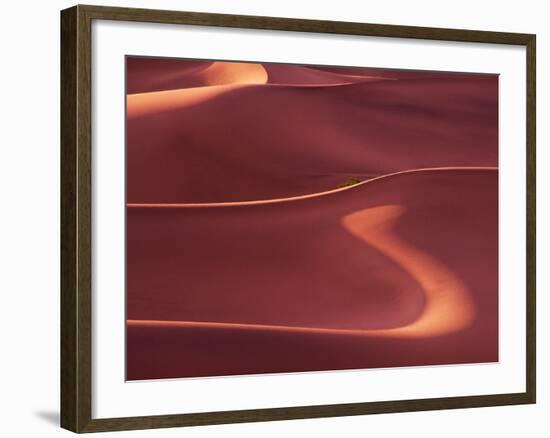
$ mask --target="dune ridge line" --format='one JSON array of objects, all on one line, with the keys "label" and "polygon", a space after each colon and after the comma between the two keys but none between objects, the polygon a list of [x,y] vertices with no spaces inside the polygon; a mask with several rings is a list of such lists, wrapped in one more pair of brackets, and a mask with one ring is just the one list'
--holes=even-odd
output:
[{"label": "dune ridge line", "polygon": [[421,285],[426,298],[425,308],[415,321],[395,328],[373,329],[346,329],[247,323],[187,321],[149,320],[127,320],[128,326],[147,327],[187,327],[273,331],[281,331],[297,333],[307,333],[402,338],[422,338],[446,335],[467,328],[475,319],[475,309],[468,290],[461,280],[442,263],[399,238],[393,231],[396,222],[406,209],[399,205],[385,205],[360,210],[344,216],[341,222],[343,227],[356,237],[366,242],[397,263]]},{"label": "dune ridge line", "polygon": [[454,167],[440,167],[412,169],[394,172],[368,179],[352,185],[321,192],[296,196],[292,197],[245,201],[213,202],[215,203],[127,203],[126,208],[181,208],[212,207],[258,205],[295,201],[314,198],[345,191],[376,181],[391,177],[405,174],[427,172],[433,172],[450,170],[467,171],[498,171],[498,167],[494,166],[458,166]]}]

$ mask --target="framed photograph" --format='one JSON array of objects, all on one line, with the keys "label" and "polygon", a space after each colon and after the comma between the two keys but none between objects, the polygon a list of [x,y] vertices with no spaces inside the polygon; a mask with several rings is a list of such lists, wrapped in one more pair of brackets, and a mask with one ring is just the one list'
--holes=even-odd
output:
[{"label": "framed photograph", "polygon": [[76,6],[61,12],[61,423],[75,433],[535,403],[535,35],[511,33],[89,6]]}]

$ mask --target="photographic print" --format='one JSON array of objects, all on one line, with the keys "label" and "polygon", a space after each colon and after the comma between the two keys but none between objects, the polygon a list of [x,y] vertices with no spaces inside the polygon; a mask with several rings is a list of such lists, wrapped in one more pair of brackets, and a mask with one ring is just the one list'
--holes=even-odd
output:
[{"label": "photographic print", "polygon": [[398,70],[357,67],[238,62],[126,56],[126,378],[136,380],[498,362],[498,74]]}]

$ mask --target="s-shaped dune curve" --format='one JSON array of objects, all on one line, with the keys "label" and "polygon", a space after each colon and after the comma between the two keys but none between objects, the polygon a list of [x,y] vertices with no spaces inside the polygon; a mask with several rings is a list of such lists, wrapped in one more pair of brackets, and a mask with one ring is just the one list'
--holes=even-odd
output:
[{"label": "s-shaped dune curve", "polygon": [[460,330],[468,326],[475,319],[475,309],[466,287],[460,279],[442,263],[399,238],[393,231],[393,227],[396,220],[404,211],[403,207],[391,205],[365,209],[345,216],[342,220],[343,225],[354,235],[368,243],[393,260],[412,276],[423,288],[426,298],[426,304],[423,312],[417,320],[410,324],[401,327],[376,331],[367,331],[366,334],[375,334],[383,336],[414,337],[440,336]]},{"label": "s-shaped dune curve", "polygon": [[283,331],[307,333],[323,333],[368,336],[397,337],[425,337],[445,335],[465,328],[474,320],[475,310],[467,289],[458,277],[440,262],[400,239],[393,232],[394,223],[403,212],[405,208],[395,205],[388,205],[361,210],[345,216],[342,220],[342,224],[350,233],[371,245],[399,265],[415,279],[423,288],[426,298],[426,305],[420,317],[412,323],[399,327],[388,329],[334,329],[266,324],[254,324],[190,321],[128,320],[128,326],[159,327],[167,326],[178,327],[204,327]]},{"label": "s-shaped dune curve", "polygon": [[498,359],[498,344],[497,211],[497,168],[446,168],[404,172],[358,184],[344,190],[258,204],[250,202],[203,208],[179,205],[132,205],[128,207],[129,270],[128,331],[128,379],[161,378],[423,365],[430,364],[491,362]]},{"label": "s-shaped dune curve", "polygon": [[[228,328],[243,330],[267,330],[309,333],[326,333],[350,335],[405,338],[412,337],[418,338],[445,335],[462,329],[471,324],[475,317],[475,309],[466,286],[454,273],[441,262],[397,236],[394,231],[395,225],[406,208],[399,205],[384,205],[359,210],[345,215],[341,220],[342,226],[350,233],[377,250],[382,254],[392,260],[413,278],[422,288],[426,301],[424,309],[417,319],[412,322],[398,327],[377,329],[348,329],[298,326],[294,325],[201,321],[147,320],[128,320],[129,326],[182,327],[205,327]],[[389,178],[402,174],[416,174],[425,172],[458,171],[494,171],[494,168],[441,168],[410,171],[382,177]],[[236,205],[254,205],[254,202],[236,203]],[[333,191],[349,190],[353,191],[357,188],[350,187]],[[329,192],[315,195],[321,196],[334,193]],[[371,184],[375,181],[367,181],[360,184]],[[278,202],[284,202],[290,199],[283,199]]]}]

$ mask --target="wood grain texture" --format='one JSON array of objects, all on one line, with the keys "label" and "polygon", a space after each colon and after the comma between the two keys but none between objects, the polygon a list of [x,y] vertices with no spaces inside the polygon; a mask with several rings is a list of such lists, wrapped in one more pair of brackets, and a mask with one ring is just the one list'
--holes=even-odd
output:
[{"label": "wood grain texture", "polygon": [[[476,407],[534,403],[536,399],[536,366],[535,217],[535,138],[536,84],[535,71],[536,41],[534,35],[524,34],[326,21],[268,17],[245,16],[91,6],[76,6],[61,12],[61,426],[75,432],[91,432],[278,420]],[[92,239],[91,204],[91,24],[93,19],[132,21],[340,34],[520,45],[527,48],[527,139],[527,297],[527,347],[526,392],[522,393],[314,406],[121,418],[92,419],[92,370],[91,247]]]},{"label": "wood grain texture", "polygon": [[257,16],[173,11],[95,6],[79,6],[85,13],[96,19],[101,19],[193,25],[291,31],[356,35],[437,40],[494,43],[505,44],[524,45],[529,42],[531,35],[527,34],[439,28],[347,22]]},{"label": "wood grain texture", "polygon": [[77,254],[76,243],[77,236],[76,221],[76,135],[77,119],[76,104],[77,100],[76,73],[76,58],[77,54],[76,45],[76,8],[71,8],[63,13],[61,19],[61,171],[61,249],[61,343],[60,347],[61,361],[61,426],[71,430],[77,429],[76,414],[76,407],[78,403],[78,378],[76,353],[78,328],[76,312],[76,258]]},{"label": "wood grain texture", "polygon": [[527,83],[526,98],[527,102],[526,127],[526,165],[527,185],[526,202],[527,206],[526,217],[527,230],[526,243],[526,311],[527,315],[526,324],[526,343],[527,365],[526,372],[527,380],[526,385],[527,391],[532,403],[536,403],[536,39],[535,35],[531,35],[526,45],[526,72]]}]

